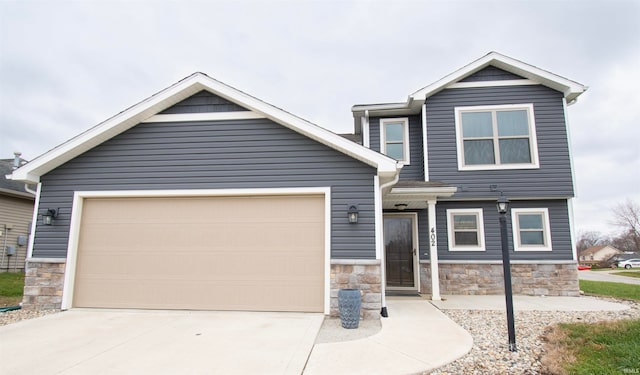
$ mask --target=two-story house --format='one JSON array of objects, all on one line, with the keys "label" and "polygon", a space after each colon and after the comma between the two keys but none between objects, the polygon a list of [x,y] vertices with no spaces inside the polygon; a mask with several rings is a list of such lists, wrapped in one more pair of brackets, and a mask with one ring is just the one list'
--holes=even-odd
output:
[{"label": "two-story house", "polygon": [[437,300],[440,294],[498,294],[503,292],[501,245],[496,199],[502,193],[511,201],[509,237],[511,244],[514,293],[534,295],[578,295],[575,248],[573,239],[571,199],[574,195],[574,179],[570,149],[567,109],[587,88],[581,84],[494,52],[409,95],[404,103],[366,104],[353,106],[356,131],[363,145],[392,157],[404,165],[397,182],[388,184],[383,192],[386,290],[427,293]]},{"label": "two-story house", "polygon": [[80,307],[243,310],[260,311],[311,311],[337,315],[337,295],[340,288],[361,289],[363,318],[378,318],[388,292],[422,294],[438,300],[441,293],[502,293],[502,278],[496,198],[501,191],[511,200],[511,231],[514,291],[522,294],[578,295],[576,260],[571,231],[571,201],[574,191],[565,107],[586,89],[583,85],[493,52],[412,95],[403,103],[353,106],[357,129],[347,139],[198,72],[188,77],[77,136],[12,172],[12,179],[38,185],[28,252],[24,308],[67,308]]}]

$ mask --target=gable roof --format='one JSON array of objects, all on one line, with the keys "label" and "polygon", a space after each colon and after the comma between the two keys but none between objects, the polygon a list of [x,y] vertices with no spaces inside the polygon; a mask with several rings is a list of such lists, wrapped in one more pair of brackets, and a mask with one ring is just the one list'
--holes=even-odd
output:
[{"label": "gable roof", "polygon": [[[25,198],[32,200],[35,199],[34,195],[29,193],[25,188],[25,184],[20,182],[10,180],[5,177],[13,171],[14,163],[14,159],[0,159],[0,194],[4,195],[8,195],[16,197]],[[26,162],[24,159],[20,159],[21,163]]]},{"label": "gable roof", "polygon": [[408,96],[407,102],[401,103],[389,103],[366,105],[356,105],[352,107],[352,113],[361,113],[365,111],[384,111],[389,114],[407,113],[407,111],[419,112],[420,108],[427,98],[477,72],[489,66],[493,66],[522,77],[534,83],[543,85],[563,93],[568,103],[575,101],[577,97],[587,90],[587,86],[547,71],[496,52],[491,52],[486,55],[461,68],[433,83],[416,91]]},{"label": "gable roof", "polygon": [[624,252],[610,245],[602,245],[600,246],[596,246],[588,248],[584,250],[580,253],[581,256],[590,255],[592,255],[606,248],[609,248],[618,252],[618,253],[622,253]]},{"label": "gable roof", "polygon": [[201,91],[205,90],[248,109],[255,114],[273,121],[376,168],[380,176],[391,178],[397,174],[401,167],[397,161],[382,154],[359,145],[332,132],[214,79],[201,72],[197,72],[125,110],[49,151],[14,171],[10,177],[15,180],[33,183],[39,182],[40,176],[98,145],[146,120],[179,102]]}]

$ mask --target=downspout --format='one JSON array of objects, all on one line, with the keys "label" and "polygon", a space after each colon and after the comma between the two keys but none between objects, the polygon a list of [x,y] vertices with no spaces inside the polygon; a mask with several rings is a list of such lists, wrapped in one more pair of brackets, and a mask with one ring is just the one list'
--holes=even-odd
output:
[{"label": "downspout", "polygon": [[369,121],[369,111],[365,109],[364,117],[361,118],[361,126],[362,136],[363,138],[362,143],[364,147],[370,148]]},{"label": "downspout", "polygon": [[[386,264],[384,244],[384,240],[383,238],[380,245],[382,249],[380,253],[381,261],[381,267],[380,265],[381,273],[381,316],[387,318],[388,314],[386,303]],[[383,190],[386,188],[396,184],[399,180],[400,173],[399,170],[393,180],[381,185],[380,186],[380,199],[381,205],[380,209],[382,210],[382,198]],[[384,232],[382,228],[382,223],[380,223],[379,230],[382,237],[384,236]]]},{"label": "downspout", "polygon": [[33,190],[29,188],[27,183],[25,183],[24,186],[25,191],[35,196],[37,194],[36,191]]}]

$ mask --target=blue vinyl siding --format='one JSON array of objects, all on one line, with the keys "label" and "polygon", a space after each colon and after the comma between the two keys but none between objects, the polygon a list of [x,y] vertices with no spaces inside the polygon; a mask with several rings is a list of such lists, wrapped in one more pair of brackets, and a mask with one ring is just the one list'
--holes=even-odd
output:
[{"label": "blue vinyl siding", "polygon": [[[440,181],[459,188],[454,197],[460,199],[494,197],[496,192],[490,192],[490,185],[496,185],[511,198],[520,198],[570,197],[574,195],[568,144],[561,93],[540,85],[516,86],[480,88],[446,89],[427,99],[427,123],[429,171],[430,181]],[[520,104],[533,102],[536,126],[540,169],[459,171],[457,161],[454,107],[461,106]]]},{"label": "blue vinyl siding", "polygon": [[[218,189],[309,187],[331,187],[332,197],[332,244],[332,258],[375,259],[374,195],[373,178],[376,173],[374,168],[266,119],[188,123],[148,123],[140,124],[75,158],[43,176],[40,209],[41,215],[48,208],[60,208],[60,216],[51,227],[38,224],[34,245],[34,257],[66,257],[73,191],[112,190]],[[360,211],[359,223],[348,224],[346,210],[349,203],[358,203]]]},{"label": "blue vinyl siding", "polygon": [[[424,181],[424,163],[423,146],[422,127],[421,116],[413,115],[415,116],[391,116],[387,118],[408,117],[409,121],[409,135],[410,157],[410,164],[403,166],[399,179],[416,180]],[[388,117],[371,117],[369,122],[370,148],[380,153],[380,120]]]},{"label": "blue vinyl siding", "polygon": [[503,70],[493,66],[489,66],[459,81],[461,82],[472,82],[485,81],[508,80],[514,80],[525,79],[522,77],[517,75]]},{"label": "blue vinyl siding", "polygon": [[[438,252],[439,260],[502,260],[499,220],[499,215],[496,208],[495,200],[490,201],[439,202],[436,207],[436,217]],[[509,208],[548,208],[552,243],[552,251],[513,251],[512,219],[509,214],[507,223],[509,244],[512,260],[572,260],[573,258],[567,200],[541,200],[539,201],[512,201]],[[476,209],[483,208],[484,231],[486,251],[449,251],[447,231],[447,209]],[[427,252],[422,250],[420,259],[429,259],[423,254]],[[423,245],[421,236],[421,249]]]}]

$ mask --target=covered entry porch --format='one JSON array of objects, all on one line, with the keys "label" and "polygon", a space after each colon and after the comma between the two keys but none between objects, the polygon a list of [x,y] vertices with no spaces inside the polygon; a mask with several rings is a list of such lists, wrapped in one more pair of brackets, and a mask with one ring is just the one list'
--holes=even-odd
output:
[{"label": "covered entry porch", "polygon": [[439,199],[451,197],[458,188],[438,182],[420,181],[400,181],[383,193],[383,236],[384,250],[382,256],[382,286],[385,291],[383,295],[388,293],[397,294],[416,294],[421,292],[420,267],[420,254],[427,255],[430,262],[431,288],[431,299],[440,301],[440,283],[438,273],[438,247],[436,221],[436,205]]}]

